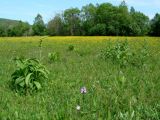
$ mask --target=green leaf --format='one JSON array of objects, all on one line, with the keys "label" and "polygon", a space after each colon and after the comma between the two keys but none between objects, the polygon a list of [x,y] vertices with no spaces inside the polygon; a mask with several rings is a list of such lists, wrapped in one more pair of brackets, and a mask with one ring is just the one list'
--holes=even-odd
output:
[{"label": "green leaf", "polygon": [[44,77],[48,79],[48,78],[47,74],[44,70],[40,69],[36,71],[39,72],[44,76]]},{"label": "green leaf", "polygon": [[36,87],[38,90],[42,88],[40,83],[36,81],[34,81],[34,83]]},{"label": "green leaf", "polygon": [[33,73],[30,73],[26,76],[25,81],[26,86],[28,86],[31,79],[30,78],[32,74]]},{"label": "green leaf", "polygon": [[24,87],[25,83],[23,80],[19,85],[22,87]]},{"label": "green leaf", "polygon": [[17,59],[16,62],[17,67],[21,68],[22,70],[24,68],[24,64],[22,60],[23,59]]},{"label": "green leaf", "polygon": [[15,82],[16,85],[22,82],[24,79],[23,77],[20,77],[16,79]]}]

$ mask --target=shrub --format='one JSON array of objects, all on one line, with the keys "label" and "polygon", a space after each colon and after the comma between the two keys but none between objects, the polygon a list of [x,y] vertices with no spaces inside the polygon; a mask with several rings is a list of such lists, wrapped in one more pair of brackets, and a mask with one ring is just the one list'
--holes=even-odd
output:
[{"label": "shrub", "polygon": [[107,49],[103,50],[101,56],[101,58],[106,59],[104,60],[110,59],[113,63],[117,63],[121,66],[119,67],[124,67],[128,65],[132,65],[137,67],[141,67],[144,66],[147,61],[149,56],[150,56],[147,50],[147,49],[146,45],[143,45],[141,49],[137,52],[134,52],[129,46],[127,42],[119,42],[113,46],[112,46],[107,47]]},{"label": "shrub", "polygon": [[128,64],[129,60],[129,59],[132,55],[132,54],[129,49],[128,43],[126,42],[118,42],[117,44],[112,47],[108,47],[106,50],[102,51],[102,57],[105,59],[110,59],[115,63],[119,63],[121,67],[124,66],[126,66]]},{"label": "shrub", "polygon": [[41,89],[42,88],[42,84],[44,80],[48,79],[48,77],[49,71],[36,59],[27,59],[21,58],[17,58],[15,59],[16,65],[16,69],[12,75],[11,74],[12,80],[13,89],[17,90],[15,91],[21,93],[21,94],[25,94],[25,95],[33,93],[33,92]]}]

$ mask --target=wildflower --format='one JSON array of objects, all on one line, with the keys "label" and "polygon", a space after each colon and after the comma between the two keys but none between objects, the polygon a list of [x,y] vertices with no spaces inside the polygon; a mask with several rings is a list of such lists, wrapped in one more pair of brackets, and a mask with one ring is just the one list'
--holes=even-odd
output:
[{"label": "wildflower", "polygon": [[81,91],[82,95],[83,94],[87,93],[86,87],[82,87],[80,91]]},{"label": "wildflower", "polygon": [[80,106],[78,104],[76,108],[79,112],[80,109]]}]

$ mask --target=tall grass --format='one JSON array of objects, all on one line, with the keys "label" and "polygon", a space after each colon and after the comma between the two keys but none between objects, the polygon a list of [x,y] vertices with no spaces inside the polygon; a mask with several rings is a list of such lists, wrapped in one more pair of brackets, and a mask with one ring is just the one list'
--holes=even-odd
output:
[{"label": "tall grass", "polygon": [[[21,96],[12,91],[9,86],[11,79],[11,74],[15,70],[13,61],[11,60],[16,56],[23,56],[31,58],[34,57],[39,58],[39,48],[37,47],[39,43],[39,37],[21,38],[0,38],[0,119],[8,119],[43,120],[56,119],[60,120],[65,119],[89,119],[102,120],[106,119],[111,120],[160,120],[160,42],[160,38],[138,37],[46,37],[43,43],[41,55],[43,59],[40,61],[50,70],[49,79],[46,81],[42,90],[36,94],[31,96]],[[112,43],[113,47],[117,42],[117,40],[123,41],[127,39],[128,43],[133,51],[138,54],[141,47],[146,42],[148,46],[147,48],[151,56],[147,60],[146,66],[139,68],[129,64],[127,67],[121,67],[110,60],[104,60],[99,57],[100,52]],[[58,52],[60,55],[60,60],[51,64],[48,60],[48,54],[54,51]],[[73,45],[75,49],[72,51],[68,51],[68,46]],[[84,95],[81,91],[81,87],[85,87],[87,92]]]}]

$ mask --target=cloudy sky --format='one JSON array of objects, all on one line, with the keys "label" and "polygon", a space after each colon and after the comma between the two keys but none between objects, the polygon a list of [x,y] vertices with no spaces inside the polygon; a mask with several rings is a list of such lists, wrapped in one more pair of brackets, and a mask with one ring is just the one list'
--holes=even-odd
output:
[{"label": "cloudy sky", "polygon": [[[27,21],[32,24],[34,19],[38,12],[39,13],[42,15],[45,22],[49,21],[55,14],[60,12],[68,8],[72,7],[76,7],[80,8],[85,5],[91,3],[95,4],[98,3],[109,2],[113,4],[114,5],[119,5],[122,0],[1,0],[0,5],[0,18],[5,18],[19,20]],[[160,13],[160,0],[126,0],[126,2],[129,7],[133,6],[136,10],[140,11],[152,18],[154,17],[155,13]]]}]

